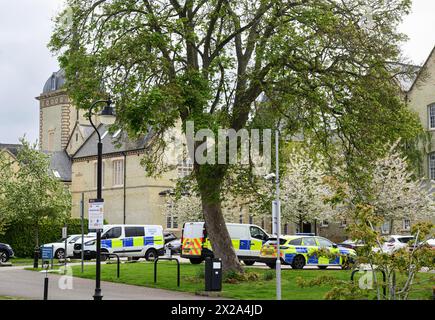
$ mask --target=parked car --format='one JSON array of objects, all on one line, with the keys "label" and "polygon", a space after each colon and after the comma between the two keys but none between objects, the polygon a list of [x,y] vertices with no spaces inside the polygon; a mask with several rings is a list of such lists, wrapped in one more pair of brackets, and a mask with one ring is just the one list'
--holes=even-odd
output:
[{"label": "parked car", "polygon": [[179,238],[173,233],[171,232],[165,232],[163,233],[164,239],[165,244],[177,239]]},{"label": "parked car", "polygon": [[[237,257],[247,265],[253,265],[255,262],[260,260],[260,251],[263,244],[269,239],[269,235],[260,227],[252,224],[245,224],[227,223],[226,225],[236,253]],[[189,259],[192,264],[198,264],[208,257],[214,257],[212,249],[212,245],[208,237],[204,222],[186,222],[183,226],[181,244],[182,242],[182,250],[181,257]]]},{"label": "parked car", "polygon": [[[305,265],[316,266],[320,269],[325,269],[329,266],[340,266],[346,270],[353,262],[356,256],[355,250],[339,246],[325,238],[317,236],[303,236],[296,235],[292,236],[282,236],[279,240],[281,260],[283,265],[291,265],[293,269],[302,269]],[[267,264],[272,269],[276,267],[277,251],[277,237],[268,240],[262,247],[260,255],[263,262]],[[329,252],[328,256],[320,256],[316,253],[321,249],[327,249]],[[333,260],[329,255],[334,255]]]},{"label": "parked car", "polygon": [[409,250],[411,251],[413,250],[415,246],[420,247],[428,247],[432,249],[433,250],[435,250],[435,239],[429,239],[418,243],[418,245],[411,245],[409,246]]},{"label": "parked car", "polygon": [[[156,225],[104,225],[101,237],[101,253],[113,253],[117,254],[121,257],[129,257],[136,261],[143,256],[147,260],[153,260],[157,257],[159,250],[163,248],[164,242],[162,226]],[[84,259],[91,259],[96,257],[96,236],[84,242]],[[74,256],[80,257],[82,247],[81,241],[74,245]],[[102,255],[100,259],[105,260],[108,256]]]},{"label": "parked car", "polygon": [[[66,255],[66,257],[73,257],[74,255],[74,245],[79,239],[81,240],[82,235],[81,234],[77,234],[73,235],[70,235],[67,239],[66,237],[67,247],[67,252],[65,256],[65,238],[59,239],[59,240],[55,242],[42,245],[42,247],[53,247],[53,257],[57,259],[64,259]],[[86,235],[84,236],[85,240],[90,238],[90,236]]]},{"label": "parked car", "polygon": [[408,243],[415,238],[411,235],[390,235],[382,245],[383,246],[379,249],[380,248],[374,248],[373,251],[377,252],[382,251],[382,252],[390,254],[395,252],[400,249],[408,247]]},{"label": "parked car", "polygon": [[342,242],[337,244],[338,246],[347,248],[355,250],[355,249],[359,247],[363,247],[365,245],[363,241],[361,240],[354,240],[348,239]]},{"label": "parked car", "polygon": [[0,263],[6,263],[10,258],[14,257],[14,252],[12,248],[9,244],[0,243]]},{"label": "parked car", "polygon": [[180,239],[177,239],[170,242],[165,245],[165,248],[167,248],[171,250],[172,254],[181,254],[181,250],[182,244]]}]

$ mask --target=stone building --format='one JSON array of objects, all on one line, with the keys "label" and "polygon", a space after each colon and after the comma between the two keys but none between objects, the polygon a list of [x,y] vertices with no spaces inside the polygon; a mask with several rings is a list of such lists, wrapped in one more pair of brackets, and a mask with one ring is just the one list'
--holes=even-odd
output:
[{"label": "stone building", "polygon": [[[85,116],[87,110],[80,110],[72,105],[64,86],[65,80],[65,73],[61,70],[52,74],[45,84],[42,93],[36,98],[39,102],[40,113],[39,126],[39,141],[41,150],[50,155],[52,173],[61,180],[69,187],[72,194],[72,216],[78,218],[81,213],[81,200],[83,195],[85,217],[87,217],[87,204],[89,199],[96,198],[97,134]],[[148,138],[144,137],[136,141],[131,141],[124,132],[120,131],[110,134],[106,126],[101,123],[96,115],[93,119],[102,137],[103,147],[103,197],[105,201],[105,218],[108,223],[149,224],[158,224],[171,227],[166,229],[176,229],[173,222],[164,216],[165,197],[161,195],[163,191],[174,186],[174,181],[177,176],[177,171],[170,172],[157,179],[146,177],[144,168],[140,164]]]}]

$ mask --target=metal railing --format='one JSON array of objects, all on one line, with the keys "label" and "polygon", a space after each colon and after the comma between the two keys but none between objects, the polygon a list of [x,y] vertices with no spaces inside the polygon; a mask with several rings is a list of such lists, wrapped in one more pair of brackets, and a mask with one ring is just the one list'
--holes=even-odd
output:
[{"label": "metal railing", "polygon": [[117,259],[117,278],[121,277],[120,276],[120,258],[118,254],[113,253],[101,252],[101,255],[104,255],[109,257],[110,258],[111,256],[115,256]]},{"label": "metal railing", "polygon": [[172,261],[176,261],[177,263],[177,286],[180,287],[180,264],[178,259],[177,258],[167,257],[163,257],[161,258],[157,257],[154,262],[154,283],[157,283],[157,265],[158,261],[163,260]]}]

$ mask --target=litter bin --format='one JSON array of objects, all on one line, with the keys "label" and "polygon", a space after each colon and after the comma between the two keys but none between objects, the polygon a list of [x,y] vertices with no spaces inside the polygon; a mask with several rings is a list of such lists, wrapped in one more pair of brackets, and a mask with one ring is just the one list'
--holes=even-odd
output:
[{"label": "litter bin", "polygon": [[222,289],[222,264],[221,259],[215,258],[206,258],[205,263],[205,291],[221,291]]}]

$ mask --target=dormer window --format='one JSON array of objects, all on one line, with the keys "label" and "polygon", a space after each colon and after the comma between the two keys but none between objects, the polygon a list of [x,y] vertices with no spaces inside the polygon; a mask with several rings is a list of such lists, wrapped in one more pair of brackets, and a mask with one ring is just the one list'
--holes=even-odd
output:
[{"label": "dormer window", "polygon": [[429,105],[428,109],[429,115],[429,128],[430,130],[435,129],[435,103]]},{"label": "dormer window", "polygon": [[56,78],[54,74],[51,79],[51,90],[54,91],[56,90]]}]

